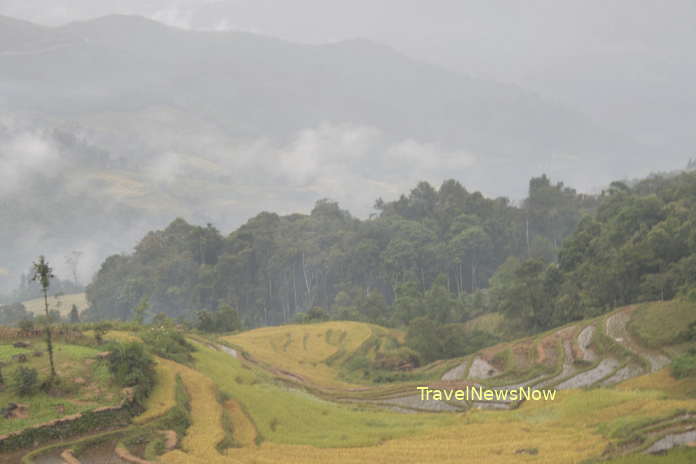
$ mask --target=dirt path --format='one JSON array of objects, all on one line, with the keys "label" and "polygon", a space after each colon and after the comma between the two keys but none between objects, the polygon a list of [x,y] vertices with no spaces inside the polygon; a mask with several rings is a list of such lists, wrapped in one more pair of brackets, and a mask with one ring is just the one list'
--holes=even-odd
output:
[{"label": "dirt path", "polygon": [[617,342],[624,346],[628,349],[642,358],[646,359],[649,363],[651,372],[654,372],[669,364],[670,360],[668,357],[662,354],[642,347],[632,339],[626,328],[626,324],[630,319],[630,314],[631,310],[624,310],[606,318],[606,328],[607,334]]}]

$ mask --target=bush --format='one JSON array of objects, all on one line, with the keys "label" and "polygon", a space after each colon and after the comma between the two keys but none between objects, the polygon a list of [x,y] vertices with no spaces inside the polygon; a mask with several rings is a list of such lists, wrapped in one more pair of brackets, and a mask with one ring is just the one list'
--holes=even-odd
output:
[{"label": "bush", "polygon": [[678,379],[694,376],[696,375],[696,355],[692,353],[683,355],[673,359],[671,366],[672,376]]},{"label": "bush", "polygon": [[195,349],[179,332],[174,329],[168,328],[151,328],[144,331],[139,334],[143,341],[155,354],[174,361],[182,363],[187,363],[193,360],[191,354]]},{"label": "bush", "polygon": [[120,386],[127,387],[135,387],[135,399],[140,405],[151,391],[154,386],[156,375],[154,368],[154,362],[150,355],[147,354],[142,344],[137,342],[131,342],[126,344],[113,344],[109,347],[111,352],[108,358],[109,369],[115,380]]},{"label": "bush", "polygon": [[35,369],[21,366],[14,372],[14,387],[16,392],[21,396],[26,396],[31,395],[35,392],[38,385],[38,373]]},{"label": "bush", "polygon": [[233,308],[227,305],[222,305],[215,311],[199,311],[197,314],[198,319],[197,324],[197,328],[202,331],[209,332],[233,332],[241,329],[241,322],[238,312]]},{"label": "bush", "polygon": [[375,368],[385,370],[396,370],[402,368],[414,368],[419,366],[421,362],[419,354],[410,348],[404,346],[377,357],[374,362]]}]

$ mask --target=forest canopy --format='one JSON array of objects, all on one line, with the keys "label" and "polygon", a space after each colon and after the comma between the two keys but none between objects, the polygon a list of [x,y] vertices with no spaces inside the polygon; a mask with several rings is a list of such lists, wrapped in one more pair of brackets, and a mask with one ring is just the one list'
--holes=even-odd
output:
[{"label": "forest canopy", "polygon": [[389,326],[408,327],[411,322],[424,316],[438,326],[465,322],[484,313],[502,313],[520,329],[532,332],[601,313],[632,302],[671,298],[693,287],[696,271],[696,173],[685,173],[674,176],[655,176],[631,185],[616,182],[598,196],[585,195],[543,176],[530,180],[528,197],[518,206],[503,198],[490,199],[477,192],[469,192],[456,180],[446,180],[438,189],[422,181],[410,193],[390,202],[376,200],[377,215],[361,221],[330,200],[319,200],[309,215],[262,212],[225,237],[212,225],[196,226],[178,218],[163,230],[147,233],[131,254],[110,256],[86,290],[91,307],[86,316],[93,319],[131,319],[139,301],[148,298],[150,316],[160,313],[194,323],[199,312],[234,307],[246,327],[331,319],[367,321]]}]

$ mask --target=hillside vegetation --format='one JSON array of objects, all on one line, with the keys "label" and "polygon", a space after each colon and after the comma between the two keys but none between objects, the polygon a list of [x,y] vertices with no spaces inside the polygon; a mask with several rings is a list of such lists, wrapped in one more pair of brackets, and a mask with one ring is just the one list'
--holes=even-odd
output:
[{"label": "hillside vegetation", "polygon": [[[696,320],[694,303],[660,302],[620,308],[611,313],[480,350],[464,358],[430,364],[417,369],[421,379],[380,384],[363,377],[359,383],[345,381],[342,371],[364,348],[389,339],[397,347],[404,342],[403,334],[366,323],[337,321],[259,329],[232,335],[208,336],[184,333],[194,350],[192,361],[183,363],[157,357],[157,384],[132,426],[120,430],[111,448],[98,447],[107,457],[118,444],[152,462],[183,463],[341,462],[442,462],[543,463],[604,461],[627,464],[687,462],[695,456],[693,449],[668,448],[691,441],[696,405],[696,376],[677,380],[670,375],[669,359],[686,351],[691,344],[675,339],[646,347],[639,334],[651,325],[646,316],[658,311],[663,318],[686,324]],[[466,385],[486,385],[503,390],[523,385],[559,390],[554,401],[509,402],[420,400],[416,386],[429,385],[438,388],[460,388]],[[96,439],[50,446],[33,451],[35,464],[65,448],[74,448],[78,457],[100,442]],[[179,437],[175,449],[165,449],[159,431],[174,411],[184,411],[187,419],[172,423]],[[148,332],[112,331],[120,339]],[[662,458],[649,454],[662,450],[669,453]],[[373,359],[388,351],[375,350]]]}]

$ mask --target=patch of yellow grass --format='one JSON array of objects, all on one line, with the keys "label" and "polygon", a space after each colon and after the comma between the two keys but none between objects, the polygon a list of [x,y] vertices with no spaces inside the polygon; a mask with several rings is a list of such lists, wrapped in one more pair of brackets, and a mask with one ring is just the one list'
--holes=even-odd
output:
[{"label": "patch of yellow grass", "polygon": [[387,441],[380,445],[371,447],[330,449],[307,446],[285,445],[265,443],[256,450],[247,448],[235,450],[235,458],[243,462],[256,463],[327,463],[350,464],[373,463],[484,463],[496,464],[519,463],[576,463],[599,454],[607,442],[586,429],[573,427],[561,428],[549,425],[532,425],[522,422],[509,422],[502,426],[496,423],[466,423],[463,419],[461,424],[421,435]]},{"label": "patch of yellow grass", "polygon": [[133,419],[133,423],[142,424],[152,419],[162,416],[175,405],[175,394],[176,376],[177,368],[174,362],[159,357],[155,359],[157,363],[155,367],[157,378],[157,382],[145,405],[145,411],[140,415]]},{"label": "patch of yellow grass", "polygon": [[[610,442],[620,439],[638,427],[672,416],[678,411],[694,410],[694,401],[685,396],[687,382],[673,380],[666,370],[625,382],[616,388],[559,391],[554,401],[527,401],[514,411],[471,411],[461,414],[402,414],[321,400],[305,392],[283,388],[257,366],[245,367],[239,359],[194,342],[198,350],[194,355],[199,372],[174,363],[192,397],[193,424],[183,443],[183,451],[168,452],[161,460],[166,463],[257,463],[330,463],[347,464],[370,463],[520,463],[577,463],[600,456]],[[346,348],[358,349],[363,342],[339,333],[338,328],[347,329],[345,323],[258,330],[254,336],[245,338],[243,334],[227,338],[233,343],[244,346],[259,346],[272,364],[311,372],[311,362],[322,363],[326,356]],[[214,447],[223,436],[220,405],[216,403],[214,383],[234,399],[226,403],[233,425],[234,438],[243,448],[229,448],[223,457]],[[265,440],[259,447],[254,446],[257,428]],[[321,355],[305,353],[311,345],[321,351]],[[370,330],[364,341],[374,333],[370,325],[362,325]]]},{"label": "patch of yellow grass", "polygon": [[214,381],[222,391],[241,404],[265,440],[288,444],[306,444],[321,447],[348,447],[373,445],[387,439],[417,434],[455,423],[458,416],[450,414],[429,413],[415,414],[406,414],[322,400],[301,390],[289,389],[280,385],[258,367],[245,368],[240,361],[225,353],[213,350],[201,344],[193,342],[197,349],[194,355],[197,368]]},{"label": "patch of yellow grass", "polygon": [[233,436],[236,443],[243,447],[251,447],[255,446],[257,434],[256,428],[237,402],[233,400],[228,400],[224,406],[228,412],[232,422]]},{"label": "patch of yellow grass", "polygon": [[209,378],[197,371],[177,363],[173,363],[177,372],[181,376],[187,391],[191,399],[191,411],[192,423],[182,441],[182,447],[185,453],[185,460],[181,460],[182,451],[176,451],[164,454],[160,459],[163,463],[196,462],[196,458],[208,463],[215,462],[223,457],[217,451],[216,446],[224,437],[224,431],[222,427],[222,407],[217,400],[215,384]]},{"label": "patch of yellow grass", "polygon": [[[60,296],[51,296],[48,298],[49,310],[58,310],[62,316],[67,316],[71,310],[73,303],[77,308],[80,313],[89,306],[85,293],[79,293],[77,294],[71,294]],[[25,306],[26,310],[37,315],[44,314],[45,312],[43,297],[30,300],[21,303]]]},{"label": "patch of yellow grass", "polygon": [[262,328],[223,338],[227,341],[238,346],[251,353],[255,359],[300,376],[308,382],[324,386],[343,387],[352,385],[337,379],[338,371],[336,367],[329,366],[325,361],[340,351],[348,353],[355,351],[372,335],[373,326],[364,323],[341,321],[334,321],[319,324],[299,325],[292,325]]}]

